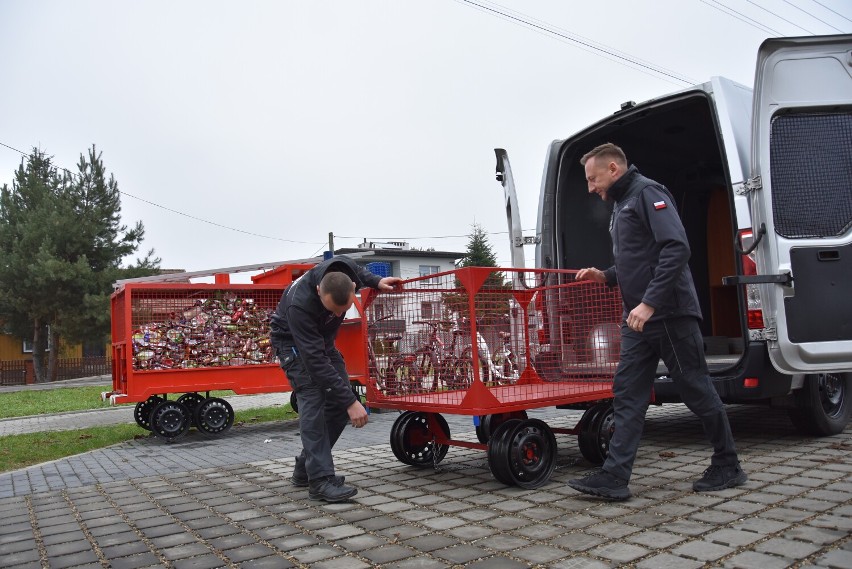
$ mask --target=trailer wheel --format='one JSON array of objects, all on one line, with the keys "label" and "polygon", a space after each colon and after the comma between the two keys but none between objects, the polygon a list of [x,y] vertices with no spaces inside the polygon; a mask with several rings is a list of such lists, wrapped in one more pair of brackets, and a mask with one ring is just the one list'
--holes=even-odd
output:
[{"label": "trailer wheel", "polygon": [[578,437],[578,445],[583,456],[590,462],[597,465],[602,464],[606,459],[608,452],[610,440],[614,431],[614,415],[613,408],[610,402],[603,402],[595,405],[586,411],[580,421],[580,433]]},{"label": "trailer wheel", "polygon": [[207,435],[217,435],[225,432],[230,429],[234,421],[234,412],[232,407],[226,400],[218,398],[206,398],[197,408],[195,414],[195,422],[199,431]]},{"label": "trailer wheel", "polygon": [[[405,463],[417,467],[427,467],[439,463],[447,454],[448,446],[433,441],[435,434],[430,428],[427,414],[420,412],[413,412],[409,415],[403,414],[398,419],[394,435],[391,439],[391,446],[395,456]],[[449,438],[450,434],[449,426],[444,418],[439,414],[433,414],[439,424],[444,436]]]},{"label": "trailer wheel", "polygon": [[152,432],[156,435],[161,437],[169,441],[176,439],[184,435],[190,429],[191,419],[188,409],[182,404],[175,401],[171,401],[165,400],[158,404],[152,412],[150,421]]},{"label": "trailer wheel", "polygon": [[495,479],[500,482],[507,485],[513,485],[514,483],[509,466],[508,458],[510,439],[509,432],[516,426],[522,422],[518,419],[509,419],[501,424],[494,432],[488,440],[487,458],[489,467]]},{"label": "trailer wheel", "polygon": [[390,443],[393,454],[399,461],[410,465],[402,448],[399,437],[399,432],[403,425],[414,412],[412,411],[403,411],[395,420],[390,431]]},{"label": "trailer wheel", "polygon": [[192,421],[192,425],[197,427],[197,423],[195,421],[195,412],[197,408],[205,399],[203,396],[195,392],[188,392],[180,396],[176,401],[186,406],[190,414],[190,417]]},{"label": "trailer wheel", "polygon": [[[485,439],[479,441],[486,444],[493,434],[502,424],[508,420],[513,419],[526,420],[528,416],[525,410],[506,413],[501,413],[484,416],[481,421],[481,437]],[[476,435],[480,436],[479,431]]]},{"label": "trailer wheel", "polygon": [[807,435],[824,436],[835,435],[843,432],[852,415],[852,373],[820,373],[806,376],[804,384],[802,388],[794,392],[796,408],[788,410],[789,417],[799,432]]},{"label": "trailer wheel", "polygon": [[507,431],[503,438],[507,440],[508,450],[507,458],[509,472],[514,484],[526,489],[532,489],[537,488],[547,483],[555,467],[556,441],[552,431],[546,423],[537,419],[528,419],[519,423]]},{"label": "trailer wheel", "polygon": [[134,418],[137,425],[146,430],[151,430],[151,415],[155,407],[166,399],[156,395],[152,395],[146,400],[137,403],[134,409]]}]

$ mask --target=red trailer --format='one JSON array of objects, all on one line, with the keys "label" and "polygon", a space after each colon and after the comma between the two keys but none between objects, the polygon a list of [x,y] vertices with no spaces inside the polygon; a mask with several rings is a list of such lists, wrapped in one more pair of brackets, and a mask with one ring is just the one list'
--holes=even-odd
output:
[{"label": "red trailer", "polygon": [[[367,400],[371,407],[404,410],[394,424],[389,438],[393,453],[402,462],[416,466],[434,466],[445,457],[449,445],[487,450],[489,466],[497,480],[531,489],[546,483],[554,469],[556,449],[554,433],[577,435],[583,456],[598,464],[605,459],[612,427],[612,380],[618,361],[620,343],[621,301],[617,288],[574,280],[575,271],[466,268],[405,281],[399,292],[366,295],[362,333],[367,340],[368,375]],[[527,410],[551,406],[588,409],[573,429],[552,428],[540,420],[527,418]],[[443,413],[471,415],[479,443],[453,439]],[[381,335],[392,321],[394,334]]]},{"label": "red trailer", "polygon": [[[227,390],[241,395],[292,391],[274,355],[269,339],[269,319],[286,287],[296,278],[312,267],[314,263],[289,263],[252,277],[252,284],[232,284],[228,273],[263,267],[258,266],[127,280],[120,283],[111,297],[113,388],[101,396],[113,403],[136,403],[134,415],[137,424],[168,440],[183,436],[192,425],[203,433],[213,435],[227,431],[233,423],[235,413],[227,400],[210,396],[210,391]],[[365,343],[361,337],[361,319],[347,320],[341,328],[337,344],[347,361],[354,381],[363,381],[366,374]],[[214,283],[190,283],[190,278],[214,276]],[[172,400],[170,394],[183,394]]]}]

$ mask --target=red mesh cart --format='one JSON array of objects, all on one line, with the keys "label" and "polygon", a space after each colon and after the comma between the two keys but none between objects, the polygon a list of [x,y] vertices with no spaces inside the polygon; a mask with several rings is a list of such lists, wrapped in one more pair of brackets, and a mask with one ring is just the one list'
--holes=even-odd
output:
[{"label": "red mesh cart", "polygon": [[[160,283],[126,283],[113,293],[111,300],[113,373],[113,391],[103,395],[115,403],[136,403],[134,415],[137,424],[166,439],[172,439],[182,435],[192,426],[207,434],[219,434],[231,427],[235,413],[226,400],[208,396],[212,390],[230,390],[238,394],[249,394],[289,391],[289,386],[279,367],[269,342],[269,316],[276,306],[285,287],[280,285]],[[174,393],[183,393],[175,400],[169,400],[167,396]]]},{"label": "red mesh cart", "polygon": [[[363,333],[367,340],[368,375],[367,400],[371,407],[404,410],[391,428],[390,443],[396,458],[413,466],[433,466],[443,459],[450,445],[486,450],[492,474],[502,482],[533,489],[547,482],[554,468],[556,451],[554,432],[577,435],[582,455],[596,464],[605,459],[612,427],[612,380],[618,360],[620,344],[621,299],[617,289],[589,282],[575,282],[575,271],[559,271],[481,268],[466,268],[405,281],[399,292],[365,295]],[[526,410],[550,406],[587,408],[577,426],[571,429],[552,428],[540,420],[527,418]],[[473,416],[478,443],[453,439],[443,413]]]}]

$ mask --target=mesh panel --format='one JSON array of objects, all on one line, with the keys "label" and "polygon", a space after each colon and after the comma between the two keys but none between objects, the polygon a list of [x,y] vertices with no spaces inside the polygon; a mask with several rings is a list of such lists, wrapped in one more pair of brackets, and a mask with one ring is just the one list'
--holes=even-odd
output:
[{"label": "mesh panel", "polygon": [[[406,281],[399,292],[382,293],[380,305],[367,307],[366,316],[370,337],[369,348],[368,401],[375,406],[395,407],[418,411],[442,410],[466,415],[601,399],[611,397],[611,382],[618,362],[620,343],[621,300],[617,290],[589,282],[575,282],[573,271],[558,271],[467,268]],[[433,306],[428,320],[422,316],[423,305]],[[548,336],[540,343],[539,330],[549,328]]]},{"label": "mesh panel", "polygon": [[852,114],[791,114],[778,116],[771,123],[770,158],[773,213],[776,233],[789,238],[828,237],[842,235],[852,224],[852,123]]}]

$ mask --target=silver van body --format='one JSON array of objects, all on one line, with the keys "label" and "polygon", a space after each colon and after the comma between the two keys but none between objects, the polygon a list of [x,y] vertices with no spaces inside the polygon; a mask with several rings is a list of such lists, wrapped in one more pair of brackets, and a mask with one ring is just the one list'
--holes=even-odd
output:
[{"label": "silver van body", "polygon": [[[674,196],[692,248],[690,264],[703,313],[702,328],[710,373],[723,401],[783,405],[802,432],[827,435],[842,431],[852,415],[852,35],[768,39],[760,48],[754,88],[720,78],[639,104],[625,103],[619,110],[566,139],[554,141],[548,150],[539,198],[536,238],[523,238],[508,155],[497,148],[497,173],[503,185],[515,266],[524,267],[523,244],[536,241],[536,268],[572,269],[593,266],[603,269],[613,264],[608,227],[612,205],[588,193],[580,156],[603,142],[617,143],[644,175],[665,184]],[[680,400],[667,370],[661,365],[655,385],[656,402]],[[560,341],[558,327],[544,316],[544,351]]]}]

